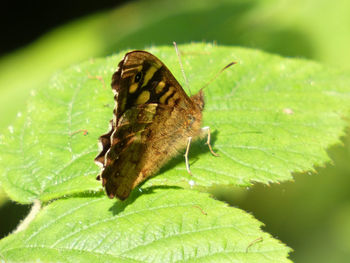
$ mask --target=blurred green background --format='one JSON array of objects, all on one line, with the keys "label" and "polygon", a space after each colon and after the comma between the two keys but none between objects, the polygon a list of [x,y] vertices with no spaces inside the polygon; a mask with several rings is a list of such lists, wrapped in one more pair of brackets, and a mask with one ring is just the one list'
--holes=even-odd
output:
[{"label": "blurred green background", "polygon": [[[302,57],[318,61],[350,72],[350,1],[346,0],[220,0],[181,0],[177,1],[157,0],[145,0],[143,1],[125,1],[115,7],[76,19],[55,28],[31,43],[0,57],[0,132],[9,126],[18,112],[25,109],[26,101],[30,92],[43,86],[53,73],[69,65],[94,57],[110,55],[126,48],[143,48],[153,45],[170,45],[175,40],[178,44],[201,41],[212,42],[223,45],[235,45],[260,49],[289,57]],[[215,197],[247,211],[266,224],[265,230],[281,240],[295,250],[290,257],[296,262],[347,262],[350,257],[350,139],[349,131],[342,140],[344,144],[332,147],[329,152],[335,163],[317,168],[318,174],[302,175],[295,175],[295,182],[291,182],[268,186],[257,185],[249,189],[239,189],[232,187],[213,187],[211,191]],[[4,193],[0,193],[0,207],[1,237],[10,232],[30,208],[9,202]]]}]

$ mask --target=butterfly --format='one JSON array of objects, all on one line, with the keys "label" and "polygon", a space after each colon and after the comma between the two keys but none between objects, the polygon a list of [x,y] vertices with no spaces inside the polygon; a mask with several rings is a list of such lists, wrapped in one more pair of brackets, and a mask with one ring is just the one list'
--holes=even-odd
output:
[{"label": "butterfly", "polygon": [[[97,179],[102,181],[102,185],[110,198],[118,197],[121,201],[126,199],[134,188],[149,177],[153,175],[167,162],[187,146],[187,152],[192,138],[198,138],[204,132],[201,128],[202,114],[204,107],[204,97],[203,90],[192,96],[188,96],[170,71],[157,57],[146,51],[136,50],[125,54],[113,76],[111,85],[116,103],[113,112],[113,118],[110,122],[110,128],[109,132],[100,136],[99,140],[102,150],[95,159],[96,163],[102,167],[101,172]],[[208,129],[208,144],[212,153],[214,154],[210,146],[210,133]],[[190,172],[186,155],[186,168]]]}]

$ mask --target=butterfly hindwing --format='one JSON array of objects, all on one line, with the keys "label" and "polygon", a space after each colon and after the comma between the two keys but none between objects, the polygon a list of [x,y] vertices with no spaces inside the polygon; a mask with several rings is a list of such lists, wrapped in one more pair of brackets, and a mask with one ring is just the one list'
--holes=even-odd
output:
[{"label": "butterfly hindwing", "polygon": [[127,197],[134,186],[134,182],[136,181],[140,171],[139,161],[143,154],[146,148],[145,140],[149,131],[146,127],[153,121],[156,112],[157,104],[149,104],[145,105],[141,105],[125,112],[119,120],[117,128],[111,135],[111,146],[105,156],[105,167],[101,174],[102,176],[103,184],[106,188],[108,196],[112,198],[116,195],[121,199],[123,199]]}]

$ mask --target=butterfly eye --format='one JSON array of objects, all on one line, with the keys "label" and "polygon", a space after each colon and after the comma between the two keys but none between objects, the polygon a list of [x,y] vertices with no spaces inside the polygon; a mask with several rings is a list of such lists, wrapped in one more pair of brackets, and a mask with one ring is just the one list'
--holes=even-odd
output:
[{"label": "butterfly eye", "polygon": [[142,72],[138,72],[135,77],[134,83],[135,82],[136,83],[140,81],[142,76]]}]

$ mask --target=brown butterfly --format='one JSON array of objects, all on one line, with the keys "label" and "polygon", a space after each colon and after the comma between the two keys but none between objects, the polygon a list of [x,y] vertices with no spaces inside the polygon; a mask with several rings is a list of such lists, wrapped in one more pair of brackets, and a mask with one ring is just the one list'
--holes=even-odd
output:
[{"label": "brown butterfly", "polygon": [[[187,145],[186,158],[186,167],[189,172],[187,155],[190,143],[192,138],[198,138],[203,132],[201,128],[202,113],[204,106],[203,90],[190,97],[185,92],[166,66],[155,56],[147,52],[138,50],[127,53],[120,62],[116,71],[113,75],[111,84],[116,104],[113,118],[110,122],[110,131],[99,138],[103,150],[95,159],[96,163],[102,166],[102,173],[97,177],[99,181],[102,177],[102,184],[105,188],[108,196],[113,199],[116,195],[121,200],[126,199],[135,187],[149,177],[155,174],[162,166]],[[208,143],[210,150],[214,154],[210,146],[210,134],[208,129]]]}]

